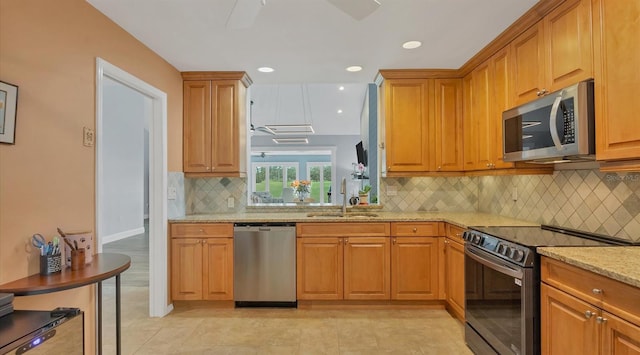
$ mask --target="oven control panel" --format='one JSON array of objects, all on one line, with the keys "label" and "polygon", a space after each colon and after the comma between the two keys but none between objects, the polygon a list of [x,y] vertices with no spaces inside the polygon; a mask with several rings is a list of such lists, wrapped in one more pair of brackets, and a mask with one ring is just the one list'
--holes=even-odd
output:
[{"label": "oven control panel", "polygon": [[477,231],[472,230],[468,230],[463,233],[463,240],[481,249],[489,252],[503,259],[508,260],[522,266],[529,266],[533,265],[534,253],[531,249],[521,245],[504,240],[500,238]]}]

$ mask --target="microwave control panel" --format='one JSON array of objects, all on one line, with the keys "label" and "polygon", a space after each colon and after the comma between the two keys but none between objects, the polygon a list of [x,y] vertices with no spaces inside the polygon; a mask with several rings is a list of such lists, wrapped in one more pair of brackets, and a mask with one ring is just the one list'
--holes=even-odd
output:
[{"label": "microwave control panel", "polygon": [[566,144],[575,143],[575,114],[572,100],[563,100],[561,107],[563,115],[563,123],[564,121],[563,133],[562,144]]}]

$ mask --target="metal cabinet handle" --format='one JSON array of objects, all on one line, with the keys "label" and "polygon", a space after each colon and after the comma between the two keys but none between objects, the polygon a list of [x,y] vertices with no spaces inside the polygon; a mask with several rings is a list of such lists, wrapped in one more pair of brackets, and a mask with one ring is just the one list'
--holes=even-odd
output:
[{"label": "metal cabinet handle", "polygon": [[344,244],[348,244],[349,241],[348,238],[344,238]]},{"label": "metal cabinet handle", "polygon": [[603,317],[599,316],[597,318],[596,316],[596,321],[598,324],[602,324],[608,321],[607,320],[607,319]]},{"label": "metal cabinet handle", "polygon": [[393,238],[393,244],[395,245],[397,243],[397,239],[395,238]]},{"label": "metal cabinet handle", "polygon": [[441,166],[439,166],[438,165],[437,170],[441,170]]},{"label": "metal cabinet handle", "polygon": [[595,294],[602,294],[603,292],[603,290],[601,289],[596,288],[592,289],[592,292]]},{"label": "metal cabinet handle", "polygon": [[456,233],[455,235],[458,237],[462,237],[462,233]]},{"label": "metal cabinet handle", "polygon": [[585,311],[584,315],[586,319],[590,319],[591,317],[595,315],[595,312],[593,312],[589,310]]},{"label": "metal cabinet handle", "polygon": [[414,234],[415,233],[417,232],[417,228],[414,227],[413,230]]},{"label": "metal cabinet handle", "polygon": [[211,168],[210,167],[206,167],[206,169],[208,172]]}]

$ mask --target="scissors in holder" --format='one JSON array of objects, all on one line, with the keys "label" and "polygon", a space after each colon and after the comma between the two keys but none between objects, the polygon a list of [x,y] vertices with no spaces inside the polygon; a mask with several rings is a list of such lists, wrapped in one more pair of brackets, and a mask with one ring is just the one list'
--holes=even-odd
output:
[{"label": "scissors in holder", "polygon": [[41,255],[45,255],[48,247],[44,237],[40,234],[34,234],[31,239],[31,243],[34,247],[38,248],[41,252]]}]

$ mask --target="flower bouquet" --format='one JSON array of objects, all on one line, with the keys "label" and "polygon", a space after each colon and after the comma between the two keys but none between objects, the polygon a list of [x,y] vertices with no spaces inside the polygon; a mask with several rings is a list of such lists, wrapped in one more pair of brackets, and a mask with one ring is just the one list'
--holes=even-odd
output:
[{"label": "flower bouquet", "polygon": [[296,180],[291,183],[291,187],[293,187],[295,192],[298,196],[300,202],[304,202],[305,198],[309,197],[311,186],[311,181],[309,180]]}]

